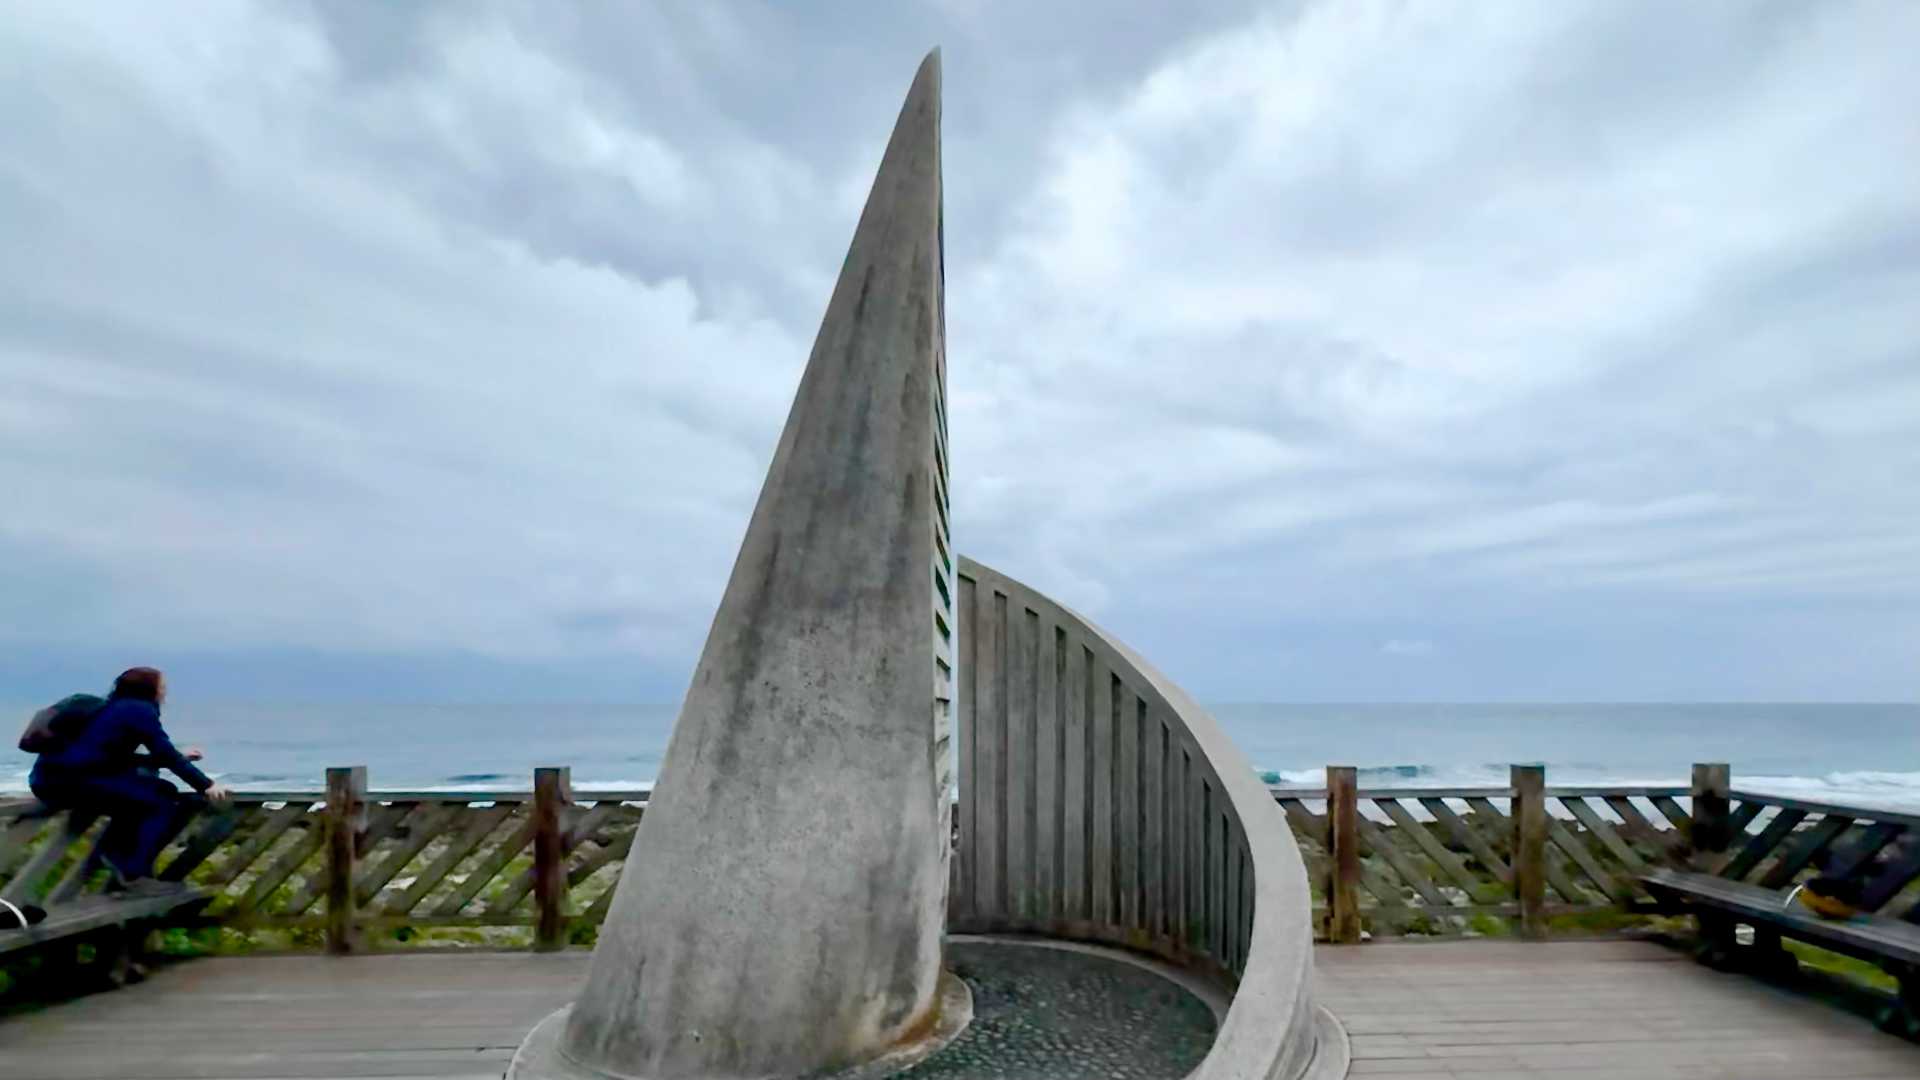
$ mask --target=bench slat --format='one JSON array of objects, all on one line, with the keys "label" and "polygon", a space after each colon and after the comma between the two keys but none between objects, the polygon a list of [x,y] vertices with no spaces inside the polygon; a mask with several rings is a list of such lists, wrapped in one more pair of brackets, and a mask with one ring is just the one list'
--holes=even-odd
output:
[{"label": "bench slat", "polygon": [[50,910],[45,921],[31,928],[0,931],[0,954],[5,954],[107,927],[162,918],[181,910],[202,907],[210,898],[210,894],[200,889],[184,889],[171,895],[133,899],[122,899],[106,896],[83,897]]},{"label": "bench slat", "polygon": [[1651,890],[1679,898],[1687,904],[1719,909],[1746,921],[1763,924],[1794,937],[1845,954],[1872,961],[1894,960],[1908,964],[1920,963],[1920,926],[1878,916],[1862,916],[1847,920],[1825,920],[1796,905],[1788,906],[1781,892],[1710,875],[1658,869],[1642,878]]}]

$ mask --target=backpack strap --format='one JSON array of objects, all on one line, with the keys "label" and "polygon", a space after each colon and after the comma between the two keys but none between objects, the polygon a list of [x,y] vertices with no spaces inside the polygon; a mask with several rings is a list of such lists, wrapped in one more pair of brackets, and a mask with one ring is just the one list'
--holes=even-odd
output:
[{"label": "backpack strap", "polygon": [[0,897],[0,906],[10,911],[17,922],[19,929],[28,929],[31,925],[24,911],[9,900]]}]

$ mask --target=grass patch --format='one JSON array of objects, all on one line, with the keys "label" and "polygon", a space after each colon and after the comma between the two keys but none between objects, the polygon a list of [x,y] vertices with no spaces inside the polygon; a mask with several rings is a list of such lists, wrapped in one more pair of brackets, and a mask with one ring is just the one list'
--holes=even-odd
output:
[{"label": "grass patch", "polygon": [[1893,993],[1898,993],[1898,981],[1875,964],[1797,941],[1785,940],[1782,945],[1798,959],[1804,967],[1841,978],[1872,989]]}]

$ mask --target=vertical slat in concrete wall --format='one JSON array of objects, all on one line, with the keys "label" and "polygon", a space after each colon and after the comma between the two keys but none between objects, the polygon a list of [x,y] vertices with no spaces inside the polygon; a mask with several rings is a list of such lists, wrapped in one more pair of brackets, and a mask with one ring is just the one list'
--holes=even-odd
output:
[{"label": "vertical slat in concrete wall", "polygon": [[1224,847],[1224,873],[1225,887],[1223,895],[1224,915],[1222,929],[1223,947],[1220,952],[1221,964],[1229,970],[1236,970],[1239,947],[1239,910],[1242,894],[1240,877],[1241,867],[1239,858],[1240,844],[1237,830],[1229,817],[1225,822],[1227,841]]},{"label": "vertical slat in concrete wall", "polygon": [[1243,843],[1240,847],[1240,923],[1240,962],[1235,970],[1246,970],[1246,960],[1252,951],[1252,941],[1254,937],[1254,860],[1248,848]]},{"label": "vertical slat in concrete wall", "polygon": [[1213,954],[1212,939],[1214,928],[1212,914],[1214,898],[1213,877],[1214,860],[1218,854],[1213,825],[1216,820],[1212,786],[1204,780],[1200,787],[1200,804],[1196,817],[1196,825],[1199,832],[1198,850],[1200,855],[1196,865],[1196,936],[1193,946],[1195,951],[1210,958]]},{"label": "vertical slat in concrete wall", "polygon": [[1100,926],[1115,926],[1118,914],[1115,902],[1116,866],[1114,848],[1114,773],[1113,674],[1103,662],[1090,653],[1089,667],[1092,756],[1092,874],[1090,882],[1093,921]]},{"label": "vertical slat in concrete wall", "polygon": [[1169,842],[1168,913],[1170,948],[1182,951],[1187,918],[1186,885],[1187,877],[1187,843],[1189,755],[1186,742],[1181,732],[1175,729],[1169,744],[1168,777]]},{"label": "vertical slat in concrete wall", "polygon": [[1118,878],[1118,923],[1124,930],[1140,927],[1140,891],[1139,860],[1141,843],[1139,763],[1140,755],[1140,734],[1135,693],[1116,677],[1113,684],[1112,704],[1114,713],[1116,850]]},{"label": "vertical slat in concrete wall", "polygon": [[1243,845],[1239,856],[1242,866],[1243,901],[1241,910],[1242,922],[1242,949],[1235,972],[1244,971],[1252,951],[1254,896],[1253,862],[1250,847],[1243,839]]},{"label": "vertical slat in concrete wall", "polygon": [[961,559],[954,584],[959,699],[954,712],[958,753],[958,834],[952,925],[964,930],[1038,932],[1128,945],[1232,974],[1245,967],[1254,930],[1255,862],[1220,778],[1175,709],[1112,646],[1063,609],[1001,577],[983,583]]},{"label": "vertical slat in concrete wall", "polygon": [[974,892],[977,916],[1006,917],[1005,865],[1006,753],[1004,635],[1008,597],[994,589],[977,598],[981,608],[976,612],[973,681],[976,697],[972,717],[977,729],[974,738],[976,762],[974,809],[977,824]]},{"label": "vertical slat in concrete wall", "polygon": [[[1217,1076],[1277,1075],[1304,1062],[1298,1028],[1311,1009],[1287,1003],[1285,1017],[1266,1013],[1274,1004],[1303,1001],[1311,949],[1305,872],[1277,806],[1208,717],[1135,657],[1064,608],[963,558],[956,565],[960,846],[951,929],[973,932],[1030,932],[1131,946],[1232,984],[1250,974],[1263,940],[1286,955],[1279,972],[1262,976],[1261,1013],[1216,1042]],[[1288,896],[1298,913],[1262,917],[1258,907],[1267,896]],[[1265,1066],[1239,1052],[1254,1041],[1264,1045]],[[1241,808],[1256,805],[1257,829],[1247,825]],[[1215,768],[1215,755],[1233,763],[1233,777]],[[1267,857],[1277,885],[1261,879]],[[1189,728],[1188,714],[1199,715],[1205,728]]]},{"label": "vertical slat in concrete wall", "polygon": [[1143,824],[1141,872],[1143,900],[1142,926],[1148,940],[1163,938],[1166,934],[1164,895],[1167,876],[1165,872],[1164,764],[1167,735],[1162,710],[1149,707],[1147,700],[1141,697],[1138,703],[1143,746],[1142,771]]},{"label": "vertical slat in concrete wall", "polygon": [[1042,924],[1058,917],[1061,892],[1060,867],[1060,835],[1063,806],[1061,776],[1061,720],[1059,709],[1060,632],[1055,622],[1033,614],[1037,649],[1036,656],[1033,813],[1035,820],[1033,852],[1035,903],[1027,916]]},{"label": "vertical slat in concrete wall", "polygon": [[978,876],[975,860],[980,847],[975,809],[978,796],[976,743],[978,730],[973,711],[979,699],[973,681],[978,667],[974,651],[978,631],[975,620],[977,583],[970,577],[962,576],[957,579],[958,605],[955,616],[958,642],[957,707],[954,717],[958,764],[956,801],[958,816],[958,849],[954,854],[953,884],[949,896],[950,920],[963,922],[974,917],[978,909],[974,891]]},{"label": "vertical slat in concrete wall", "polygon": [[1209,952],[1215,959],[1223,962],[1226,954],[1225,932],[1226,918],[1226,867],[1228,846],[1228,820],[1220,799],[1216,797],[1210,819],[1210,839],[1212,855],[1208,863],[1210,896],[1208,912],[1209,924]]},{"label": "vertical slat in concrete wall", "polygon": [[1182,952],[1195,953],[1200,951],[1195,944],[1199,937],[1199,868],[1201,864],[1200,790],[1202,782],[1192,758],[1191,748],[1183,748],[1181,766],[1182,786],[1180,839],[1182,851],[1181,882],[1181,921],[1176,930],[1176,939]]},{"label": "vertical slat in concrete wall", "polygon": [[1035,645],[1027,607],[1016,598],[1009,601],[1005,631],[1006,784],[1005,799],[1007,888],[1010,914],[1017,923],[1025,919],[1032,896],[1032,868],[1030,839],[1034,817],[1030,795],[1034,767],[1034,725],[1033,662]]},{"label": "vertical slat in concrete wall", "polygon": [[1091,783],[1090,768],[1091,748],[1087,709],[1087,655],[1081,641],[1071,635],[1065,640],[1062,723],[1065,739],[1063,781],[1061,791],[1064,848],[1063,923],[1088,922],[1091,918],[1090,882],[1091,876]]}]

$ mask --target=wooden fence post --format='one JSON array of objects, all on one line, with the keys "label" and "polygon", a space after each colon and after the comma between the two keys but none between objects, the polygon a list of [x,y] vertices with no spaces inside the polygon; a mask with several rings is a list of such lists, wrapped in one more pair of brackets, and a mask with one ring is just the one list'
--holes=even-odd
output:
[{"label": "wooden fence post", "polygon": [[1511,815],[1513,826],[1513,862],[1514,886],[1519,908],[1519,932],[1522,937],[1537,939],[1547,937],[1545,863],[1548,826],[1545,799],[1545,771],[1542,765],[1512,765],[1510,771],[1512,790]]},{"label": "wooden fence post", "polygon": [[361,950],[364,946],[356,918],[355,873],[358,856],[358,839],[366,824],[367,769],[363,766],[328,768],[324,823],[327,852],[326,915],[326,949],[330,954],[342,955]]},{"label": "wooden fence post", "polygon": [[1730,845],[1730,799],[1731,785],[1730,766],[1725,763],[1695,763],[1692,770],[1690,860],[1696,869],[1708,869],[1707,863]]},{"label": "wooden fence post", "polygon": [[1328,861],[1326,937],[1332,943],[1354,943],[1361,940],[1361,923],[1359,907],[1360,863],[1356,768],[1329,766],[1326,771],[1327,798]]},{"label": "wooden fence post", "polygon": [[562,950],[567,944],[567,921],[564,909],[568,889],[567,846],[563,830],[565,812],[572,802],[569,767],[540,767],[535,770],[532,821],[534,832],[534,889],[538,913],[535,948],[542,951]]}]

